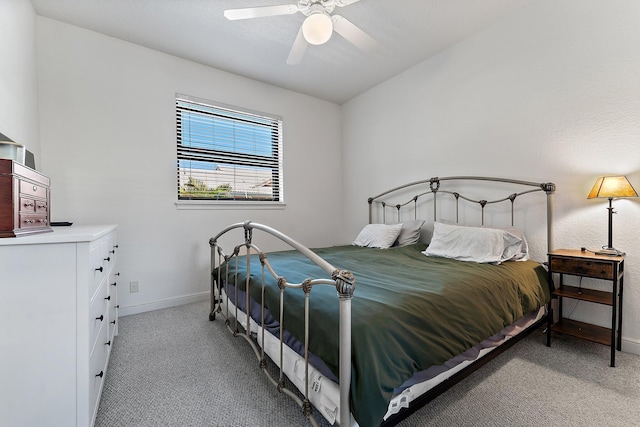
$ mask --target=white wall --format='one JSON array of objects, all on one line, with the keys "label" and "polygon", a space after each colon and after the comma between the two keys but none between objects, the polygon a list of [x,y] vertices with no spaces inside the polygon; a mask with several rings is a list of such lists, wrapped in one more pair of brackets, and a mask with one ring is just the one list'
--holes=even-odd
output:
[{"label": "white wall", "polygon": [[[209,238],[228,225],[249,219],[271,225],[311,247],[330,245],[338,239],[342,230],[341,194],[340,131],[340,106],[210,68],[56,21],[37,17],[37,30],[42,152],[42,171],[52,179],[52,220],[67,220],[76,223],[119,223],[120,273],[119,303],[124,314],[185,302],[205,296],[209,286]],[[284,186],[286,209],[252,209],[176,210],[176,149],[175,96],[177,92],[282,116],[284,121]],[[282,248],[271,240],[262,245],[257,238],[254,242],[265,249]],[[139,281],[139,293],[129,293],[129,281]],[[314,209],[322,201],[324,208]]]},{"label": "white wall", "polygon": [[[640,13],[640,3],[634,0],[539,0],[344,105],[342,109],[334,105],[211,69],[38,16],[37,21],[38,65],[43,171],[52,177],[53,219],[80,222],[115,222],[120,224],[121,259],[121,304],[131,312],[187,300],[189,295],[203,296],[208,286],[208,237],[227,224],[249,218],[275,225],[313,247],[349,241],[366,221],[366,198],[397,184],[428,177],[459,174],[490,175],[556,183],[556,247],[596,247],[606,243],[606,202],[585,198],[597,175],[625,173],[640,190],[640,84],[640,38],[635,19]],[[229,210],[179,211],[175,209],[175,125],[173,101],[175,91],[285,116],[285,171],[287,208],[283,210]],[[640,245],[634,221],[640,212],[640,202],[636,199],[616,201],[614,245],[628,252],[625,287],[623,348],[640,354]],[[575,319],[609,323],[609,310],[580,303],[572,314]],[[318,198],[343,207],[316,212],[310,208]],[[11,31],[20,33],[19,42],[32,47],[31,36],[16,25]],[[140,294],[129,294],[126,288],[130,280],[140,280]],[[28,2],[1,4],[14,14]],[[15,80],[20,74],[1,64],[0,72]],[[310,178],[316,165],[322,165],[322,181]],[[25,20],[33,19],[31,13],[17,13]],[[323,116],[322,124],[314,123],[313,116]],[[24,124],[17,133],[28,133]],[[8,109],[2,97],[0,108]]]},{"label": "white wall", "polygon": [[[430,177],[464,174],[509,177],[542,182],[556,182],[556,248],[598,247],[607,243],[607,218],[606,199],[586,200],[587,195],[597,176],[609,174],[625,174],[640,192],[640,32],[638,26],[640,3],[636,0],[539,0],[351,101],[343,106],[344,203],[346,234],[355,234],[367,217],[360,210],[361,201],[395,185]],[[640,354],[640,234],[636,223],[640,215],[640,199],[614,201],[618,213],[614,218],[614,246],[627,251],[624,296],[623,349]],[[578,320],[590,320],[605,326],[610,324],[610,309],[582,302],[571,315]],[[538,259],[545,259],[544,251],[538,251]]]},{"label": "white wall", "polygon": [[37,91],[36,60],[35,13],[29,0],[0,0],[0,132],[17,142],[25,145],[28,150],[34,153],[37,164],[39,161],[40,145],[39,145]]}]

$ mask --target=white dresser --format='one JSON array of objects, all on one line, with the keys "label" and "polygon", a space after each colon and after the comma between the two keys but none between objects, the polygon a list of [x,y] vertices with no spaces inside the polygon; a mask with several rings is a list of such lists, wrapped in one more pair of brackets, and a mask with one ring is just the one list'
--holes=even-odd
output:
[{"label": "white dresser", "polygon": [[0,426],[92,426],[95,419],[112,343],[117,331],[117,295],[118,273],[116,267],[118,248],[115,225],[86,226],[75,225],[68,227],[55,227],[52,233],[21,237],[0,239]]}]

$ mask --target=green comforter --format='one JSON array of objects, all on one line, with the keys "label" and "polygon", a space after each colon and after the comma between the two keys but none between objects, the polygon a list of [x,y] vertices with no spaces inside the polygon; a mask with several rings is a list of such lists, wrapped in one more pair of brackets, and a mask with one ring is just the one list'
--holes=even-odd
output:
[{"label": "green comforter", "polygon": [[[356,279],[356,287],[352,304],[352,361],[351,410],[360,427],[377,426],[382,422],[394,390],[416,372],[441,364],[501,330],[526,314],[537,309],[549,300],[546,271],[535,261],[507,262],[500,265],[480,264],[426,256],[420,253],[427,246],[420,244],[384,250],[346,246],[313,250],[336,268],[352,271]],[[311,293],[310,351],[318,355],[337,376],[339,361],[339,303],[335,288],[323,285],[314,287]],[[268,260],[276,272],[292,283],[299,283],[308,278],[328,278],[325,273],[296,251],[268,253]],[[304,298],[301,290],[286,290],[284,326],[302,342],[304,338]],[[266,305],[277,319],[279,311],[279,290],[269,274],[265,297]],[[261,272],[257,257],[253,256],[251,274],[253,279],[250,294],[255,301],[261,300],[260,280]],[[244,289],[246,273],[246,260],[240,260],[238,270],[239,288]],[[230,279],[236,262],[230,262]]]}]

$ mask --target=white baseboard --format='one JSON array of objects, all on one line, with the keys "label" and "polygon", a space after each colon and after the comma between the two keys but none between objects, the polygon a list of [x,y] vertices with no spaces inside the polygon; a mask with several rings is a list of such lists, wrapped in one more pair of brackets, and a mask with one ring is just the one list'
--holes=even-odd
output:
[{"label": "white baseboard", "polygon": [[630,339],[622,337],[622,351],[633,354],[640,355],[640,341]]},{"label": "white baseboard", "polygon": [[120,306],[118,310],[118,317],[126,316],[156,310],[182,305],[197,302],[209,300],[210,291],[204,292],[165,299],[146,303],[129,306]]},{"label": "white baseboard", "polygon": [[[121,306],[118,311],[118,316],[121,317],[156,310],[182,305],[197,302],[209,300],[210,294],[209,290],[204,292],[165,299],[161,300],[137,305],[123,307]],[[640,355],[640,341],[622,337],[622,351],[633,354]]]}]

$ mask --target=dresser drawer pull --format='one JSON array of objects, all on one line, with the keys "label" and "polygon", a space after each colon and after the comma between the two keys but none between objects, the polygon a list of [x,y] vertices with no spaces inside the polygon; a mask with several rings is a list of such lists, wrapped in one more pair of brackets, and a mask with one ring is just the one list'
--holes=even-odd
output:
[{"label": "dresser drawer pull", "polygon": [[104,374],[103,370],[102,372],[101,370],[100,373],[95,375],[95,377],[99,377],[102,378]]},{"label": "dresser drawer pull", "polygon": [[47,219],[40,219],[39,222],[41,223],[45,223],[45,224],[47,223]]},{"label": "dresser drawer pull", "polygon": [[120,276],[120,275],[119,271],[118,273],[113,274],[116,276]]},{"label": "dresser drawer pull", "polygon": [[112,297],[108,296],[105,298],[104,299],[109,301],[111,298]]},{"label": "dresser drawer pull", "polygon": [[115,249],[110,251],[109,252],[109,253],[114,254],[115,254]]},{"label": "dresser drawer pull", "polygon": [[34,185],[32,188],[34,192],[37,192],[38,188],[38,187]]},{"label": "dresser drawer pull", "polygon": [[105,345],[110,346],[111,345],[111,341],[107,341],[106,343],[105,341]]},{"label": "dresser drawer pull", "polygon": [[24,206],[27,207],[32,207],[34,206],[33,202],[27,202],[29,203],[24,203]]},{"label": "dresser drawer pull", "polygon": [[96,321],[97,320],[103,321],[104,320],[104,316],[102,315],[98,316],[100,317],[96,317]]},{"label": "dresser drawer pull", "polygon": [[105,261],[110,262],[110,257],[108,257],[104,259]]},{"label": "dresser drawer pull", "polygon": [[115,282],[110,285],[116,287],[117,286],[117,282]]},{"label": "dresser drawer pull", "polygon": [[95,268],[95,271],[99,271],[101,272],[103,271],[103,267],[102,266],[98,268]]},{"label": "dresser drawer pull", "polygon": [[116,320],[111,321],[110,323],[115,325],[116,324]]}]

